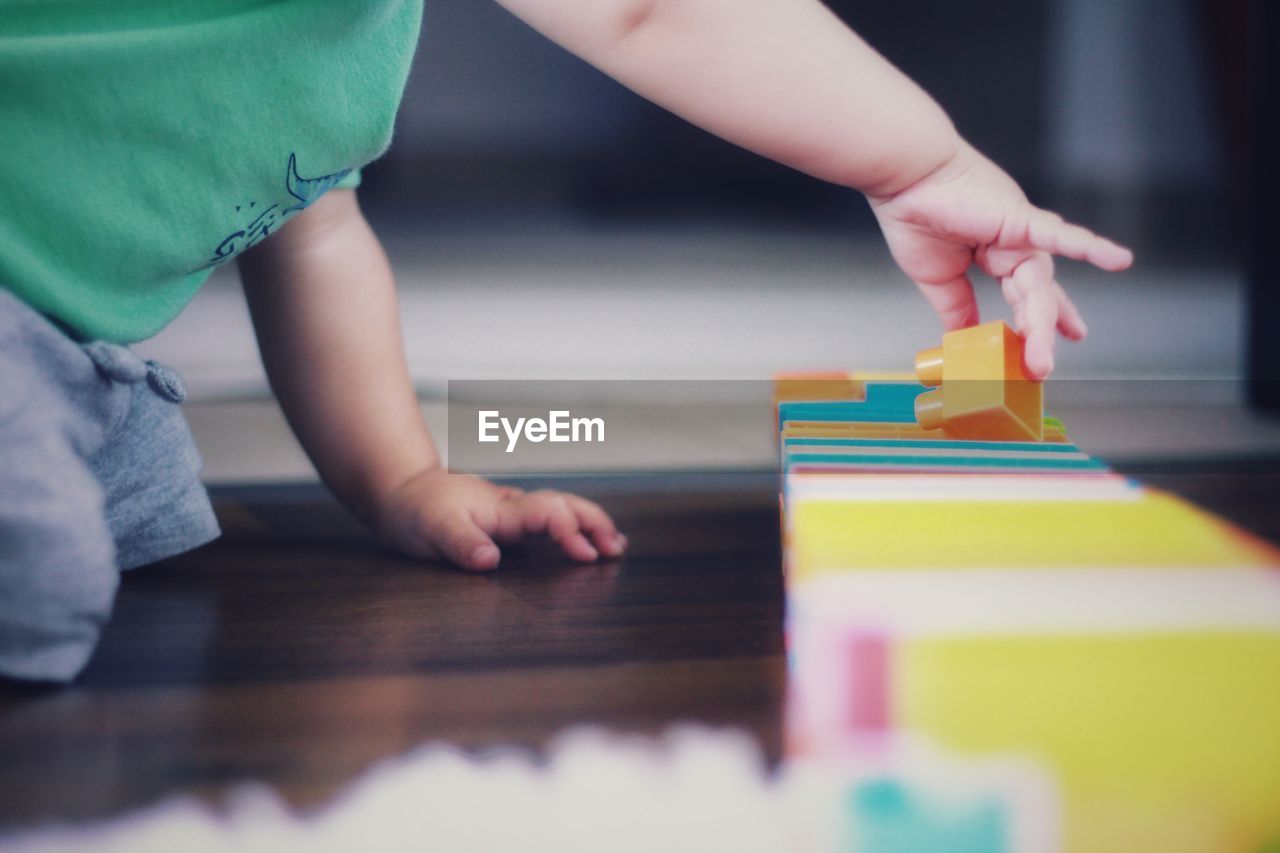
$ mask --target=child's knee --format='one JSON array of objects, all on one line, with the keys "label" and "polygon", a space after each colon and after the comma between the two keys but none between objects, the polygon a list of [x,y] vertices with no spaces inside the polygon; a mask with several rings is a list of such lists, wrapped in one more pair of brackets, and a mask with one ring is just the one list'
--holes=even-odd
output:
[{"label": "child's knee", "polygon": [[9,455],[0,469],[0,675],[35,680],[69,681],[85,666],[97,643],[102,628],[110,615],[119,577],[115,561],[115,546],[105,519],[102,489],[84,463],[65,442],[60,446],[55,442],[31,452]]},{"label": "child's knee", "polygon": [[103,524],[89,524],[75,530],[30,527],[23,524],[23,519],[0,518],[0,663],[0,676],[35,680],[68,681],[75,677],[88,661],[111,612],[119,576],[115,566],[113,544]]}]

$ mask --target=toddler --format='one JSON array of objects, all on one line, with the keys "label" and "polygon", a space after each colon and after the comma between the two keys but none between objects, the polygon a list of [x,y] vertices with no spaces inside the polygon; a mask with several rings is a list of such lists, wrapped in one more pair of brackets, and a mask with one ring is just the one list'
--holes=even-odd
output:
[{"label": "toddler", "polygon": [[[360,169],[386,149],[416,41],[422,12],[418,0],[206,0],[168,5],[132,0],[0,4],[0,648],[0,675],[26,679],[70,681],[88,660],[110,611],[120,571],[183,552],[219,535],[180,406],[184,388],[174,372],[135,356],[126,346],[155,334],[178,314],[216,265],[237,260],[269,379],[291,425],[329,488],[385,542],[409,555],[487,571],[499,565],[499,545],[546,534],[576,561],[619,556],[627,543],[600,506],[553,490],[527,493],[443,470],[420,413],[403,354],[392,271],[355,198]],[[999,281],[1027,343],[1026,367],[1037,378],[1052,370],[1055,332],[1078,341],[1086,325],[1054,277],[1054,254],[1121,271],[1132,262],[1129,251],[1028,202],[1015,181],[966,143],[936,103],[835,18],[818,0],[503,0],[514,15],[637,92],[734,144],[867,195],[895,260],[951,330],[978,321],[969,271],[974,266]]]}]

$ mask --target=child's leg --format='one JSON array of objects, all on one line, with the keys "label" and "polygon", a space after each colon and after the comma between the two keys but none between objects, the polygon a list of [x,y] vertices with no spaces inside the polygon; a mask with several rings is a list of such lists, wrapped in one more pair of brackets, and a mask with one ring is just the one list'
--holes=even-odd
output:
[{"label": "child's leg", "polygon": [[123,347],[105,343],[78,344],[5,290],[0,291],[0,675],[37,680],[70,681],[87,662],[110,613],[120,568],[130,568],[177,554],[216,538],[219,528],[199,478],[200,459],[178,405],[184,395],[177,375],[158,365],[146,363]]},{"label": "child's leg", "polygon": [[102,377],[86,354],[55,327],[0,288],[0,675],[27,679],[66,681],[84,666],[109,615],[118,580],[114,543],[104,516],[104,493],[85,460],[101,446],[107,426],[124,412],[128,394]]}]

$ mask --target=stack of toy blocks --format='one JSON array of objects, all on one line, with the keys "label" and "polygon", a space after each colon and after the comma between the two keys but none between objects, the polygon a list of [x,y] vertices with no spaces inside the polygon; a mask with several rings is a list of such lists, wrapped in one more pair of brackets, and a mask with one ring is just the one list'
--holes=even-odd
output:
[{"label": "stack of toy blocks", "polygon": [[1280,839],[1280,558],[1265,544],[1183,501],[1120,476],[1070,442],[1060,421],[1043,417],[1043,387],[1023,374],[1021,338],[1001,322],[947,334],[941,347],[919,354],[916,377],[794,376],[777,380],[790,672],[788,734],[790,754],[838,762],[848,770],[849,850],[1260,851]]}]

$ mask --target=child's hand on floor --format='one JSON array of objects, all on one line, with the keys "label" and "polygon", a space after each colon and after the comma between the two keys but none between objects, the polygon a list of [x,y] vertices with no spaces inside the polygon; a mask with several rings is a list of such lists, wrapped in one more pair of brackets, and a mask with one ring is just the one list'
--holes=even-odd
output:
[{"label": "child's hand on floor", "polygon": [[321,475],[339,498],[393,547],[412,556],[447,559],[472,570],[494,569],[500,561],[499,547],[533,536],[548,536],[572,559],[586,561],[619,556],[627,544],[607,514],[596,504],[576,496],[546,490],[529,493],[443,470],[422,415],[404,357],[394,280],[388,261],[350,190],[332,190],[240,259],[240,268],[267,372],[290,423]]},{"label": "child's hand on floor", "polygon": [[544,490],[528,493],[516,488],[500,486],[476,477],[432,469],[419,474],[394,490],[382,503],[372,521],[383,539],[406,555],[427,558],[445,558],[470,570],[491,570],[499,564],[500,554],[498,543],[512,544],[533,536],[547,535],[570,557],[581,562],[622,555],[627,543],[607,514],[596,504],[573,494]]},{"label": "child's hand on floor", "polygon": [[1088,262],[1107,271],[1120,271],[1132,264],[1132,252],[1077,225],[1066,223],[1059,215],[1033,206],[1012,178],[966,143],[962,144],[953,158],[921,180],[889,197],[869,198],[891,251],[900,268],[915,281],[950,331],[978,322],[978,309],[967,271],[973,263],[1000,282],[1005,298],[1014,310],[1016,328],[1026,336],[1026,367],[1033,378],[1044,378],[1053,370],[1054,329],[1073,341],[1085,338],[1085,322],[1054,276],[1053,254]]}]

